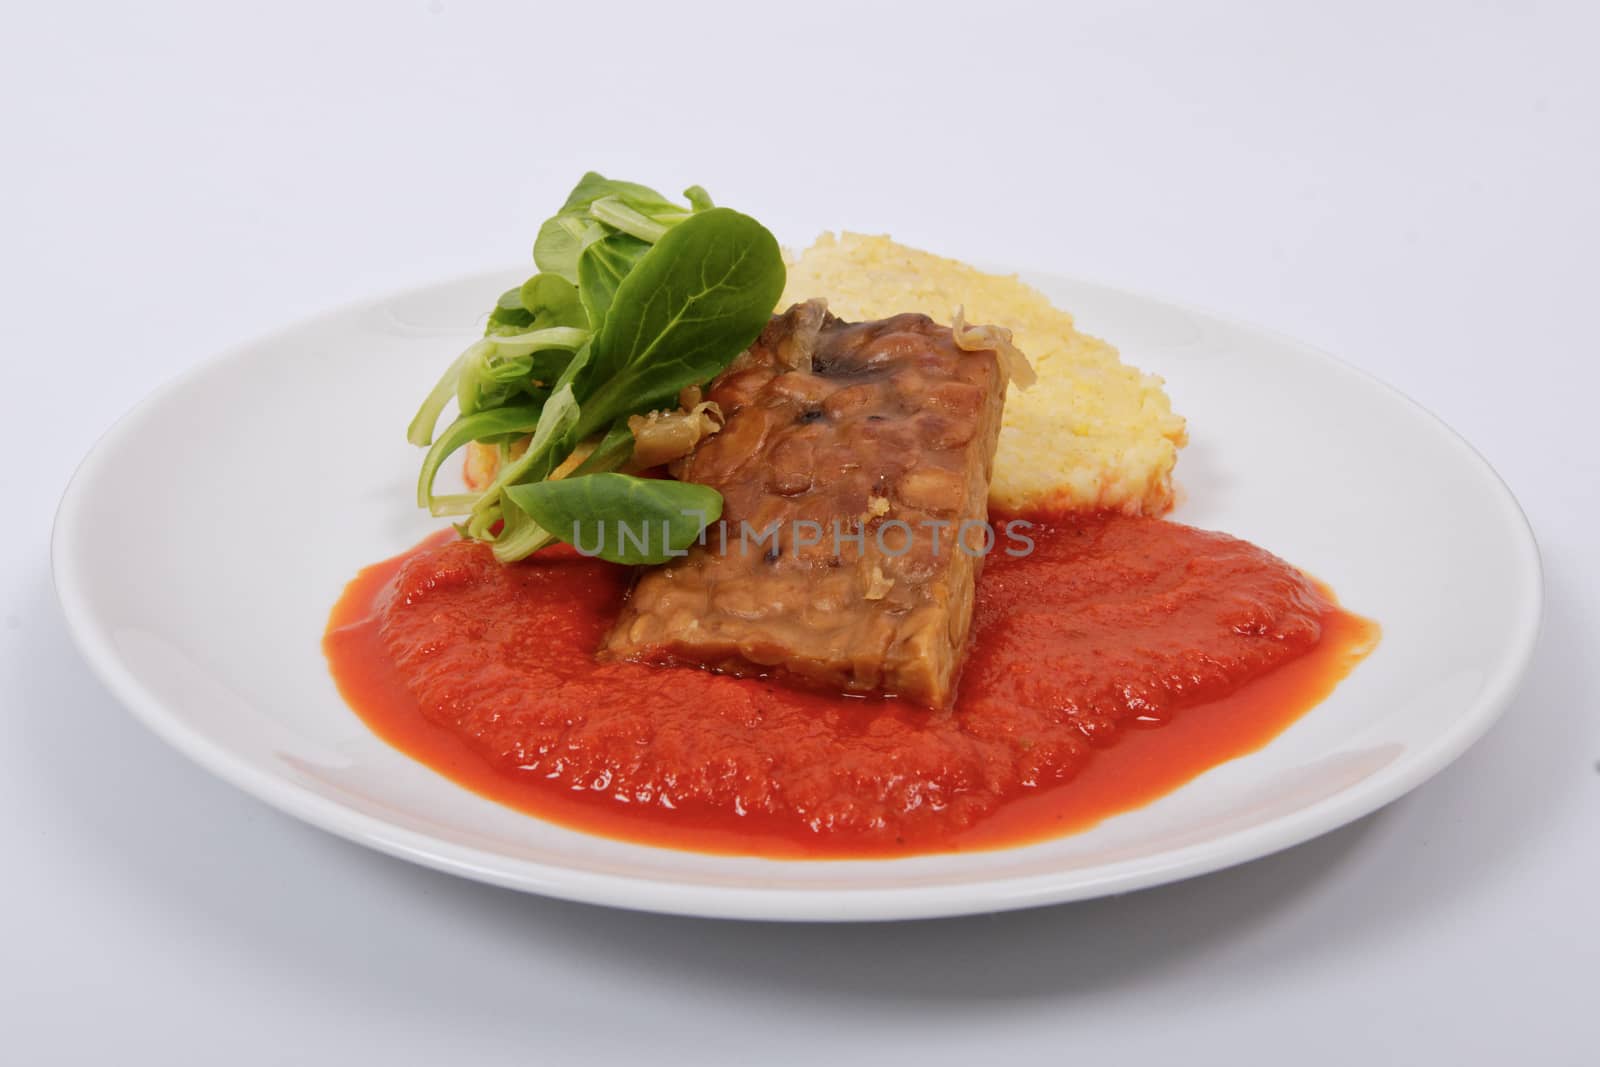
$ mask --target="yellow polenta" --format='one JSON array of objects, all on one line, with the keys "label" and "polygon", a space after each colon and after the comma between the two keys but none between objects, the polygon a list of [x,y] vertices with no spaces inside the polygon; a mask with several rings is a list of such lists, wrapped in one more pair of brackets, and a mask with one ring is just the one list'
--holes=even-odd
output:
[{"label": "yellow polenta", "polygon": [[1038,373],[1038,382],[1028,390],[1011,389],[1007,398],[990,495],[991,504],[1008,509],[1044,504],[1148,514],[1160,514],[1172,504],[1172,470],[1186,438],[1185,420],[1173,412],[1159,378],[1122,363],[1114,347],[1078,331],[1070,314],[1053,306],[1043,294],[1012,276],[989,275],[965,264],[894,243],[888,237],[823,234],[813,246],[791,261],[781,307],[813,297],[826,297],[831,311],[849,321],[871,320],[915,310],[948,324],[956,307],[964,306],[966,322],[1008,327]]}]

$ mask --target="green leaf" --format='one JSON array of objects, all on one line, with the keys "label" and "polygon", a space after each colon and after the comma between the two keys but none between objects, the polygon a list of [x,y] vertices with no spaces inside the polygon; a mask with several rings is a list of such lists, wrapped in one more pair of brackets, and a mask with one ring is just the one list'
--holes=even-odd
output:
[{"label": "green leaf", "polygon": [[522,456],[499,470],[495,479],[479,498],[472,511],[477,528],[488,526],[482,520],[500,505],[502,495],[507,486],[523,481],[537,481],[546,477],[571,452],[580,413],[570,380],[559,379],[550,397],[542,406],[536,424],[530,426],[532,436],[528,447]]},{"label": "green leaf", "polygon": [[535,262],[541,271],[558,275],[574,285],[578,282],[577,266],[579,257],[584,247],[606,235],[608,231],[602,224],[584,215],[562,215],[553,216],[542,225],[536,237],[533,252]]},{"label": "green leaf", "polygon": [[623,564],[656,564],[683,554],[707,526],[721,515],[721,494],[706,486],[610,473],[599,473],[510,487],[505,495],[546,532],[577,547],[580,553]]},{"label": "green leaf", "polygon": [[[589,336],[588,330],[569,327],[551,327],[518,334],[487,337],[469,348],[459,368],[456,383],[457,406],[460,414],[467,415],[501,406],[523,393],[525,385],[535,378],[535,366],[550,373],[539,381],[548,380],[570,360],[572,350],[582,345]],[[557,355],[536,361],[535,354],[553,350]]]},{"label": "green leaf", "polygon": [[407,441],[414,445],[425,447],[431,444],[439,418],[451,397],[455,395],[461,371],[474,352],[475,344],[457,357],[442,375],[420,407],[407,429]]},{"label": "green leaf", "polygon": [[434,501],[433,486],[440,468],[449,456],[469,442],[509,434],[524,434],[534,431],[543,420],[541,408],[547,405],[505,407],[457,418],[435,441],[424,459],[417,486],[418,507],[432,510]]},{"label": "green leaf", "polygon": [[640,184],[606,178],[597,172],[589,171],[581,177],[563,204],[559,215],[585,215],[596,201],[608,197],[620,198],[639,211],[667,210],[682,212],[682,208],[652,188]]},{"label": "green leaf", "polygon": [[572,352],[564,349],[552,349],[538,352],[529,356],[529,367],[528,380],[523,383],[524,389],[530,392],[539,392],[539,388],[532,382],[552,382],[562,374],[572,358]]},{"label": "green leaf", "polygon": [[552,384],[552,390],[558,390],[565,385],[573,387],[576,399],[577,380],[587,368],[592,358],[592,339],[579,347],[573,354],[569,362]]},{"label": "green leaf", "polygon": [[586,399],[580,437],[611,423],[616,417],[664,404],[686,385],[702,383],[720,371],[754,341],[768,321],[784,287],[785,269],[777,240],[756,220],[726,208],[711,208],[674,227],[642,257],[617,288],[608,313],[595,334],[586,379],[597,384]]},{"label": "green leaf", "polygon": [[500,348],[516,350],[519,355],[549,349],[575,350],[590,338],[590,330],[569,326],[553,326],[515,334],[496,335],[486,339]]},{"label": "green leaf", "polygon": [[485,329],[486,336],[504,332],[519,332],[528,328],[533,324],[534,316],[522,307],[519,289],[512,289],[503,293],[490,313]]},{"label": "green leaf", "polygon": [[575,284],[556,274],[541,273],[533,276],[517,291],[518,305],[533,315],[534,321],[539,328],[566,327],[587,330],[591,326],[580,300],[579,293]]},{"label": "green leaf", "polygon": [[[522,559],[558,540],[502,493],[499,506],[486,510],[467,527],[466,534],[479,539],[498,520],[503,520],[504,524],[499,536],[493,539],[493,552],[501,562],[511,562]],[[619,421],[571,473],[571,477],[610,472],[622,467],[632,455],[634,438],[625,421]],[[451,513],[467,513],[477,504],[476,498],[468,498],[463,506],[458,498],[435,498],[456,504],[460,510]]]},{"label": "green leaf", "polygon": [[490,314],[486,323],[485,332],[487,336],[493,336],[499,333],[513,333],[525,331],[533,325],[533,316],[522,309],[505,309],[497,306]]},{"label": "green leaf", "polygon": [[[686,190],[687,208],[650,188],[589,172],[576,184],[559,213],[541,227],[533,252],[540,272],[499,297],[489,316],[486,334],[451,365],[408,427],[408,440],[427,446],[452,394],[460,414],[431,445],[419,479],[418,500],[437,514],[467,514],[459,528],[469,537],[493,541],[497,559],[517,560],[553,541],[557,533],[548,526],[567,508],[599,538],[605,517],[645,519],[639,528],[612,529],[613,546],[600,546],[605,557],[631,562],[657,561],[683,547],[684,511],[720,514],[720,497],[707,487],[633,479],[614,473],[631,459],[634,439],[625,421],[630,414],[672,404],[682,386],[709,380],[752,342],[763,327],[784,286],[784,268],[775,238],[752,219],[714,205],[698,185]],[[500,466],[493,483],[483,494],[435,495],[431,487],[444,460],[471,440],[500,446]],[[546,481],[582,439],[599,442],[565,479]],[[528,448],[513,461],[509,444],[527,436]]]},{"label": "green leaf", "polygon": [[578,290],[590,323],[602,323],[610,307],[617,289],[622,281],[638,262],[652,247],[650,243],[625,233],[616,233],[588,245],[578,259]]},{"label": "green leaf", "polygon": [[541,526],[515,505],[507,502],[502,515],[503,525],[500,535],[493,540],[493,553],[499,562],[508,563],[520,560],[558,540],[555,536]]},{"label": "green leaf", "polygon": [[572,471],[572,476],[613,471],[623,466],[632,455],[634,443],[633,433],[625,420],[619,419],[584,460]]},{"label": "green leaf", "polygon": [[545,405],[533,434],[529,451],[534,451],[556,442],[578,423],[580,411],[570,382],[562,382],[555,388],[550,399]]},{"label": "green leaf", "polygon": [[479,369],[479,375],[484,383],[496,385],[517,385],[530,376],[533,360],[531,355],[503,359],[487,362]]},{"label": "green leaf", "polygon": [[[592,204],[589,212],[592,217],[612,228],[650,243],[658,241],[669,230],[669,223],[652,217],[637,209],[618,197],[603,197]],[[676,208],[665,214],[665,218],[674,221],[687,213],[680,208]]]},{"label": "green leaf", "polygon": [[609,198],[636,215],[643,215],[649,224],[668,224],[688,215],[686,210],[650,188],[639,184],[608,179],[592,170],[582,177],[567,198],[559,212],[541,226],[534,245],[534,258],[541,271],[555,274],[574,284],[579,283],[578,262],[583,250],[590,244],[607,236],[613,231],[590,214],[597,201]]}]

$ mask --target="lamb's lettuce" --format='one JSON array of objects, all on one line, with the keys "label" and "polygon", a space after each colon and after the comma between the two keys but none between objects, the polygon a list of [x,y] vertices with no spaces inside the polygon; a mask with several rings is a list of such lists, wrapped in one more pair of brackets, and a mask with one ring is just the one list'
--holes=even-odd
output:
[{"label": "lamb's lettuce", "polygon": [[[710,488],[614,475],[631,457],[628,416],[671,405],[682,388],[708,381],[757,338],[782,292],[786,274],[777,242],[756,220],[714,204],[699,186],[685,191],[686,207],[640,184],[614,181],[591,172],[581,179],[557,214],[541,226],[533,253],[539,273],[498,297],[484,334],[446,369],[408,428],[408,440],[429,448],[418,482],[418,504],[438,514],[465,515],[464,534],[492,542],[501,560],[517,560],[552,542],[628,516],[654,523],[660,545],[602,543],[600,556],[622,562],[657,562],[661,552],[680,550],[685,524],[666,513],[687,500],[694,512],[720,513],[720,497]],[[481,493],[440,496],[432,488],[448,456],[473,441],[500,445],[503,461],[492,483]],[[435,440],[435,427],[452,397],[459,414]],[[512,439],[528,443],[514,458],[505,448]]]},{"label": "lamb's lettuce", "polygon": [[514,486],[507,490],[507,496],[540,527],[573,544],[583,554],[627,564],[657,564],[681,554],[721,515],[722,496],[707,486],[660,479],[647,479],[616,473],[595,473]]}]

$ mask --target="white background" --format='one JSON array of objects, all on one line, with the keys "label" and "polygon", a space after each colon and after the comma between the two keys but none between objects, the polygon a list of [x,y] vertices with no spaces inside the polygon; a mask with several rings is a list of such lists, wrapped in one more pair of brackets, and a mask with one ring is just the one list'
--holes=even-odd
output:
[{"label": "white background", "polygon": [[[1592,1063],[1600,1056],[1600,669],[1596,665],[1596,319],[1600,233],[1600,17],[1582,4],[917,4],[914,18],[883,5],[499,4],[436,2],[18,6],[0,28],[5,514],[0,529],[0,1060],[18,1063],[997,1063],[1001,1062]],[[46,543],[55,500],[94,436],[147,391],[221,347],[350,298],[525,258],[536,224],[586,167],[675,190],[695,181],[791,237],[834,226],[879,231],[947,253],[1079,274],[1219,309],[1327,347],[1412,394],[1474,441],[1518,493],[1539,535],[1548,571],[1546,630],[1528,681],[1502,723],[1458,763],[1391,808],[1322,839],[1243,868],[1123,898],[987,918],[861,927],[737,925],[630,914],[525,897],[410,867],[306,828],[210,778],[141,730],[94,682],[69,644],[50,589]]]}]

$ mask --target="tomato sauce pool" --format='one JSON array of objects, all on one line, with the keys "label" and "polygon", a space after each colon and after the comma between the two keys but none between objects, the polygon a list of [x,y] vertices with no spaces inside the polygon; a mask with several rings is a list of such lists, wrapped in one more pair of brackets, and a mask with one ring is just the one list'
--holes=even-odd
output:
[{"label": "tomato sauce pool", "polygon": [[629,585],[630,570],[558,548],[509,567],[496,563],[487,547],[441,535],[359,574],[336,605],[323,643],[336,680],[350,706],[384,740],[454,781],[495,801],[572,828],[654,845],[770,857],[881,857],[1002,847],[1078,830],[1166,794],[1209,768],[1261,747],[1325,696],[1377,641],[1377,626],[1341,610],[1327,591],[1284,562],[1243,541],[1161,520],[1112,516],[1036,516],[1031,555],[991,555],[978,585],[972,645],[953,707],[934,711],[893,699],[847,697],[701,671],[594,660]]}]

